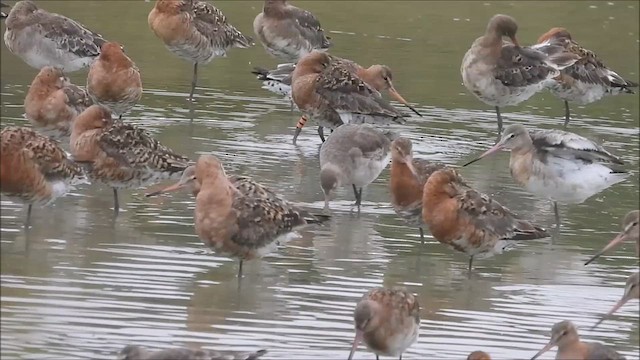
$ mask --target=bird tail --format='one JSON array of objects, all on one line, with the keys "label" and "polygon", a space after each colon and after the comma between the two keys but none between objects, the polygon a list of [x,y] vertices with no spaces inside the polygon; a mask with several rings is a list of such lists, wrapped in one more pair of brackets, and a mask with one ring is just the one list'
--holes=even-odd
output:
[{"label": "bird tail", "polygon": [[608,70],[607,77],[611,85],[611,87],[620,92],[624,92],[629,94],[633,94],[635,93],[632,88],[637,88],[638,84],[634,82],[625,79],[613,71]]},{"label": "bird tail", "polygon": [[234,40],[234,46],[240,48],[248,48],[254,45],[255,45],[253,38],[244,35],[238,31],[237,30],[237,35]]},{"label": "bird tail", "polygon": [[258,80],[263,80],[261,81],[269,80],[269,73],[270,71],[264,68],[258,67],[254,67],[254,69],[250,72],[255,75],[256,75]]}]

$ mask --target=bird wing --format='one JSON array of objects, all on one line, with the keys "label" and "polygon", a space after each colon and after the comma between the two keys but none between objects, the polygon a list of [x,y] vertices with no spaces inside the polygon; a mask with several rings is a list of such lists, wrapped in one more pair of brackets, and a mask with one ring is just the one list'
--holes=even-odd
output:
[{"label": "bird wing", "polygon": [[326,36],[322,27],[318,19],[310,12],[290,5],[287,10],[295,23],[297,29],[304,38],[316,49],[326,49],[333,45],[329,40],[330,38]]},{"label": "bird wing", "polygon": [[394,118],[402,118],[402,114],[381,97],[380,93],[367,84],[356,75],[345,67],[333,63],[319,75],[317,79],[318,85],[316,88],[319,95],[326,100],[330,107],[338,111],[348,112],[369,115],[373,115],[386,116]]},{"label": "bird wing", "polygon": [[295,207],[283,199],[277,196],[246,196],[238,191],[233,194],[233,199],[232,206],[236,219],[237,230],[232,237],[231,240],[239,245],[258,248],[266,246],[280,236],[292,231],[294,227],[306,224],[303,214]]},{"label": "bird wing", "polygon": [[443,169],[447,167],[444,163],[432,162],[425,159],[413,159],[412,164],[418,174],[420,183],[424,185],[430,176],[435,172],[439,170]]},{"label": "bird wing", "polygon": [[515,46],[509,43],[505,43],[502,48],[500,57],[498,58],[494,74],[495,78],[501,81],[505,86],[520,87],[525,87],[531,85],[536,84],[559,75],[559,69],[563,68],[572,64],[576,61],[575,55],[563,51],[561,47],[553,47],[549,46],[546,53],[540,49]]},{"label": "bird wing", "polygon": [[534,130],[529,132],[535,148],[539,149],[544,152],[547,152],[559,157],[570,157],[579,159],[590,162],[601,162],[612,163],[621,165],[624,164],[620,159],[607,151],[601,146],[591,140],[576,134],[559,130]]},{"label": "bird wing", "polygon": [[500,239],[509,240],[528,240],[541,238],[549,236],[547,232],[542,228],[535,225],[528,221],[520,219],[507,208],[502,205],[488,196],[472,189],[462,182],[458,182],[457,186],[461,215],[465,217],[467,221],[476,225],[475,228],[482,229],[495,235]]},{"label": "bird wing", "polygon": [[145,130],[119,121],[114,121],[114,123],[101,134],[98,141],[100,148],[109,156],[113,158],[125,166],[141,169],[147,169],[155,171],[182,172],[189,164],[189,159],[164,146]]},{"label": "bird wing", "polygon": [[212,5],[204,1],[193,0],[193,6],[189,0],[183,2],[182,8],[192,15],[192,21],[198,32],[199,32],[213,43],[216,48],[228,48],[234,46],[242,48],[246,48],[252,45],[253,41],[251,38],[244,35],[237,29],[228,22],[226,16],[218,9]]},{"label": "bird wing", "polygon": [[55,43],[59,49],[70,52],[81,57],[95,57],[99,55],[101,47],[106,41],[101,35],[90,30],[74,20],[58,14],[45,12],[44,10],[39,10],[33,14],[31,21],[41,29],[43,35]]},{"label": "bird wing", "polygon": [[71,84],[64,87],[63,90],[68,100],[69,105],[75,108],[78,113],[80,113],[93,104],[93,102],[86,91],[82,88],[73,84]]}]

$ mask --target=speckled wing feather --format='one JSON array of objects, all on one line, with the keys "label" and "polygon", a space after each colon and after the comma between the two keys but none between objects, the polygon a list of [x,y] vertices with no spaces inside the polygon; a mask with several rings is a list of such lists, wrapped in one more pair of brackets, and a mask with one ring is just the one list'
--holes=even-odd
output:
[{"label": "speckled wing feather", "polygon": [[317,93],[327,101],[330,107],[337,111],[341,111],[367,115],[374,115],[391,117],[395,120],[400,121],[403,116],[400,112],[383,99],[379,93],[350,71],[343,66],[331,64],[327,69],[318,76],[317,80],[318,84],[317,89]]},{"label": "speckled wing feather", "polygon": [[516,87],[524,87],[544,81],[551,77],[559,75],[559,71],[545,62],[546,56],[543,52],[512,45],[505,45],[502,49],[501,55],[498,59],[496,69],[494,74],[495,78],[501,81],[505,86]]},{"label": "speckled wing feather", "polygon": [[416,324],[420,324],[420,318],[419,314],[420,310],[420,306],[417,298],[403,287],[395,287],[391,288],[377,288],[369,290],[362,298],[362,300],[369,300],[384,305],[392,305],[391,308],[401,311],[401,315],[414,318]]},{"label": "speckled wing feather", "polygon": [[270,189],[252,180],[250,177],[237,175],[232,175],[228,177],[228,178],[235,188],[243,195],[247,197],[262,198],[274,198],[279,196]]},{"label": "speckled wing feather", "polygon": [[297,227],[312,223],[321,223],[327,220],[327,216],[313,215],[294,206],[265,188],[245,178],[243,187],[245,192],[249,189],[254,189],[248,192],[254,196],[247,196],[242,193],[243,190],[236,187],[239,191],[233,195],[232,207],[236,216],[237,231],[231,240],[240,246],[260,248],[265,246],[281,235],[285,235]]},{"label": "speckled wing feather", "polygon": [[296,27],[303,37],[316,49],[326,49],[332,46],[331,42],[329,40],[330,38],[326,36],[322,27],[318,19],[310,12],[290,5],[291,6],[287,6],[287,11],[296,22]]},{"label": "speckled wing feather", "polygon": [[30,22],[40,27],[45,37],[56,43],[58,48],[75,54],[81,57],[95,57],[99,55],[101,47],[106,41],[102,36],[86,28],[82,25],[73,20],[61,15],[53,13],[48,13],[41,9],[28,18]]},{"label": "speckled wing feather", "polygon": [[214,47],[222,49],[225,48],[235,47],[246,48],[252,45],[253,41],[251,38],[244,35],[227,21],[226,16],[218,9],[209,3],[202,1],[193,0],[193,9],[191,9],[190,0],[185,0],[183,4],[182,8],[192,15],[192,20],[197,30],[214,44]]},{"label": "speckled wing feather", "polygon": [[98,142],[101,149],[108,155],[126,165],[135,168],[174,173],[181,172],[189,165],[189,159],[177,153],[161,144],[149,134],[146,130],[118,121],[114,121],[113,125],[106,129],[101,135]]},{"label": "speckled wing feather", "polygon": [[431,175],[435,172],[439,170],[443,169],[447,167],[444,163],[432,162],[425,159],[413,159],[412,164],[418,174],[419,180],[422,186],[423,186]]},{"label": "speckled wing feather", "polygon": [[92,100],[84,89],[80,87],[73,84],[69,84],[63,88],[63,90],[69,101],[69,105],[73,107],[78,113],[80,113],[93,104]]},{"label": "speckled wing feather", "polygon": [[628,93],[634,93],[631,88],[639,86],[636,83],[626,80],[613,71],[606,67],[593,51],[587,49],[581,46],[570,38],[562,36],[549,38],[544,44],[549,44],[558,46],[575,55],[579,59],[572,65],[562,70],[562,73],[570,77],[575,80],[590,84],[595,84],[610,88],[617,88]]},{"label": "speckled wing feather", "polygon": [[545,229],[537,226],[528,221],[520,219],[508,209],[484,194],[477,192],[466,185],[458,175],[458,181],[456,185],[462,216],[466,218],[469,223],[474,223],[476,229],[484,229],[501,239],[506,240],[527,240],[543,238],[549,236]]},{"label": "speckled wing feather", "polygon": [[81,166],[69,159],[66,153],[56,141],[39,134],[31,129],[20,127],[7,127],[2,130],[2,137],[3,151],[13,151],[5,147],[5,145],[12,144],[20,145],[26,159],[30,159],[46,179],[50,181],[56,180],[60,180],[73,185],[88,182],[86,175]]},{"label": "speckled wing feather", "polygon": [[556,156],[561,157],[568,157],[580,159],[589,162],[604,162],[617,164],[621,165],[624,164],[621,160],[594,142],[576,134],[559,130],[534,130],[529,132],[535,148],[539,149],[542,151],[551,153]]}]

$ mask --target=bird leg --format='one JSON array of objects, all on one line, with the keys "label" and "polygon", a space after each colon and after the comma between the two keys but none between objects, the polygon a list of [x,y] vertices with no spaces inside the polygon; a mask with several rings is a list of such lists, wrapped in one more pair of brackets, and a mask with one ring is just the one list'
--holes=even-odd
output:
[{"label": "bird leg", "polygon": [[421,240],[421,245],[424,245],[424,232],[422,227],[419,227],[419,231]]},{"label": "bird leg", "polygon": [[32,204],[29,204],[27,210],[27,215],[26,220],[24,225],[25,229],[28,229],[30,225],[30,220],[32,209]]},{"label": "bird leg", "polygon": [[568,126],[570,119],[570,111],[568,101],[565,100],[564,102],[565,108],[565,117],[564,128],[565,130],[569,127]]},{"label": "bird leg", "polygon": [[323,128],[322,126],[319,126],[317,131],[320,138],[323,143],[325,142],[325,140]]},{"label": "bird leg", "polygon": [[302,129],[305,125],[308,120],[303,114],[298,121],[298,122],[296,125],[295,133],[293,139],[293,144],[296,145],[297,139]]},{"label": "bird leg", "polygon": [[468,266],[468,275],[470,279],[471,276],[472,266],[473,260],[473,256],[470,256]]},{"label": "bird leg", "polygon": [[117,119],[122,120],[122,114],[118,116],[120,117]]},{"label": "bird leg", "polygon": [[503,126],[502,119],[500,111],[500,109],[497,105],[495,108],[495,109],[497,117],[498,127],[498,134],[500,135],[502,132]]},{"label": "bird leg", "polygon": [[560,218],[559,214],[558,205],[556,201],[553,202],[553,203],[555,219],[557,228],[559,229],[560,227]]},{"label": "bird leg", "polygon": [[119,204],[118,193],[116,188],[113,188],[114,202],[114,212],[115,216],[118,216],[119,212]]},{"label": "bird leg", "polygon": [[400,360],[402,360],[402,354],[400,354],[399,359]]},{"label": "bird leg", "polygon": [[238,278],[241,279],[242,275],[243,260],[240,260],[239,263]]},{"label": "bird leg", "polygon": [[189,102],[193,101],[193,97],[197,82],[197,76],[198,62],[194,63],[193,74],[193,76],[191,85],[191,89],[189,97]]}]

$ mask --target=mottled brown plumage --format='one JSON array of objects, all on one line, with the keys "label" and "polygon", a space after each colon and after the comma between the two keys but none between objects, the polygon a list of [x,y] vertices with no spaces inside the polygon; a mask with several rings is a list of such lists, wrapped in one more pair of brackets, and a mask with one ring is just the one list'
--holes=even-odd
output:
[{"label": "mottled brown plumage", "polygon": [[265,350],[260,350],[256,352],[220,352],[211,350],[182,348],[169,349],[154,351],[150,351],[140,346],[128,345],[120,351],[118,355],[118,360],[256,360],[268,352]]},{"label": "mottled brown plumage", "polygon": [[240,259],[239,277],[241,276],[243,260],[249,260],[263,256],[288,239],[293,232],[308,224],[321,223],[328,220],[328,216],[311,214],[293,205],[272,191],[247,177],[237,176],[227,176],[220,161],[214,155],[201,155],[195,166],[186,169],[180,181],[174,185],[149,195],[178,189],[186,186],[190,187],[196,196],[195,223],[196,233],[205,244],[220,253]]},{"label": "mottled brown plumage", "polygon": [[253,45],[251,38],[245,36],[227,21],[226,17],[221,11],[205,1],[193,0],[158,0],[148,16],[148,24],[156,36],[161,39],[169,50],[181,58],[194,64],[192,84],[189,100],[192,101],[197,79],[197,64],[207,64],[216,57],[226,56],[227,51],[232,47],[246,48]]},{"label": "mottled brown plumage", "polygon": [[431,174],[438,170],[445,168],[446,165],[429,161],[424,159],[413,159],[412,142],[407,138],[401,137],[394,140],[391,146],[392,160],[390,168],[390,176],[389,185],[391,196],[391,203],[397,215],[410,225],[415,226],[419,228],[422,243],[424,243],[424,222],[422,218],[422,202],[424,185]]},{"label": "mottled brown plumage", "polygon": [[27,226],[29,222],[32,204],[47,205],[64,195],[75,185],[88,182],[83,169],[69,158],[57,142],[37,133],[32,129],[21,127],[5,127],[0,133],[1,140],[0,159],[0,188],[3,194],[11,197],[15,197],[28,204]]},{"label": "mottled brown plumage", "polygon": [[454,169],[444,169],[437,171],[430,176],[424,186],[423,195],[423,219],[436,240],[454,249],[470,256],[469,267],[470,272],[474,257],[488,257],[501,252],[510,244],[509,240],[527,240],[543,238],[549,236],[544,229],[528,221],[520,219],[508,209],[484,194],[477,192],[467,185],[459,174]]},{"label": "mottled brown plumage", "polygon": [[189,164],[189,159],[172,151],[158,142],[148,132],[133,125],[112,119],[109,110],[99,105],[93,105],[78,116],[74,122],[70,143],[73,156],[76,160],[87,164],[90,178],[108,185],[114,189],[115,212],[118,212],[117,188],[131,188],[149,185],[167,179],[178,179]]},{"label": "mottled brown plumage", "polygon": [[139,70],[131,59],[125,55],[120,44],[112,42],[108,42],[102,45],[101,53],[96,60],[91,66],[87,78],[87,91],[94,102],[108,108],[112,113],[121,118],[123,114],[129,111],[140,99],[143,91],[141,78]]},{"label": "mottled brown plumage", "polygon": [[541,36],[538,40],[538,47],[554,46],[561,47],[565,51],[575,55],[578,59],[574,64],[562,70],[559,76],[547,85],[553,94],[565,102],[565,129],[568,125],[570,118],[569,102],[585,105],[596,101],[607,95],[615,95],[622,92],[633,94],[633,89],[639,85],[623,78],[604,64],[594,52],[583,47],[576,42],[565,28],[555,27]]},{"label": "mottled brown plumage", "polygon": [[364,123],[383,124],[388,124],[392,122],[403,123],[405,116],[383,99],[378,91],[371,87],[346,67],[339,64],[333,64],[330,56],[326,53],[315,51],[299,61],[293,74],[292,91],[292,98],[302,112],[321,126],[333,129],[343,124],[349,123],[360,124]]},{"label": "mottled brown plumage", "polygon": [[364,342],[369,350],[377,355],[394,356],[401,356],[403,352],[417,340],[419,334],[420,314],[420,307],[417,297],[412,294],[402,287],[384,288],[373,288],[365,294],[358,303],[354,312],[354,322],[356,333],[348,360],[351,360],[360,341]]},{"label": "mottled brown plumage", "polygon": [[59,68],[47,66],[40,70],[32,82],[25,98],[24,105],[26,116],[36,130],[54,139],[68,141],[71,131],[71,126],[74,118],[92,104],[91,100],[85,90],[71,83]]},{"label": "mottled brown plumage", "polygon": [[558,345],[558,349],[555,360],[589,360],[593,359],[602,360],[624,360],[624,357],[611,348],[600,343],[582,342],[575,327],[572,322],[565,320],[554,324],[551,331],[551,338],[548,344],[530,360],[534,360],[547,351]]}]

